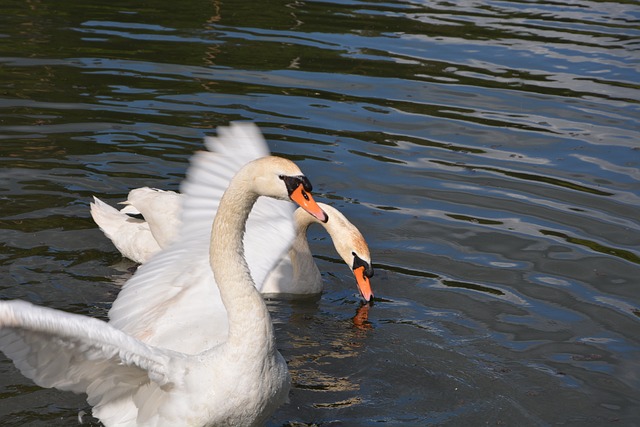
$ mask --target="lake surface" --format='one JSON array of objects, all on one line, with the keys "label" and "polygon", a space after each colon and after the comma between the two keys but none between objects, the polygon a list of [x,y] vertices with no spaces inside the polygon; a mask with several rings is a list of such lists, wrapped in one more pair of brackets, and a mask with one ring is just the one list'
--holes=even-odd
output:
[{"label": "lake surface", "polygon": [[[21,298],[42,305],[103,318],[136,264],[123,259],[90,219],[89,204],[94,194],[113,205],[139,186],[178,190],[191,154],[202,147],[202,138],[233,119],[258,122],[273,152],[296,161],[313,182],[317,200],[339,207],[366,236],[374,262],[375,305],[362,308],[350,270],[340,261],[323,229],[312,230],[309,237],[326,285],[321,297],[307,302],[269,300],[280,348],[294,379],[289,401],[272,416],[267,426],[632,426],[640,423],[640,4],[632,1],[537,2],[533,1],[213,1],[169,2],[4,0],[0,31],[0,298]],[[89,411],[83,396],[36,387],[0,354],[0,426],[76,426],[79,411]],[[85,416],[85,425],[98,423]]]}]

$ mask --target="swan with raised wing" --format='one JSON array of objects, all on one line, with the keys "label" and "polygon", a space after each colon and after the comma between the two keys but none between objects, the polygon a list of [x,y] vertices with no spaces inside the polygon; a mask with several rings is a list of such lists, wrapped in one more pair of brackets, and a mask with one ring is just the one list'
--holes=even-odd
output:
[{"label": "swan with raised wing", "polygon": [[[328,220],[324,222],[317,221],[300,209],[292,215],[286,208],[276,211],[271,209],[273,201],[257,204],[249,217],[244,242],[248,254],[249,268],[253,271],[254,254],[265,252],[256,238],[257,233],[267,233],[275,239],[293,226],[295,230],[295,241],[291,248],[267,274],[265,281],[256,281],[257,288],[264,294],[282,294],[304,296],[322,292],[321,276],[310,251],[306,236],[309,226],[315,222],[323,226],[330,236],[339,255],[352,270],[362,297],[368,302],[373,296],[369,280],[373,273],[368,245],[360,232],[338,209],[321,203],[322,208],[328,215]],[[122,210],[117,210],[95,197],[91,207],[91,215],[96,223],[123,256],[139,263],[145,263],[156,253],[180,238],[183,195],[175,192],[144,187],[131,190]],[[195,155],[208,165],[206,174],[198,170],[197,164],[189,169],[183,187],[190,195],[191,200],[204,200],[200,205],[210,204],[210,217],[215,216],[215,206],[216,188],[227,183],[235,171],[228,164],[238,164],[238,159],[247,162],[270,153],[267,144],[259,132],[254,131],[254,125],[249,123],[235,123],[221,132],[219,137],[207,137],[204,142],[209,150]],[[270,221],[271,227],[267,228],[261,227],[260,220],[266,209],[283,215],[278,221]],[[190,212],[185,212],[187,219],[191,224]],[[203,221],[202,226],[207,227],[207,223]]]},{"label": "swan with raised wing", "polygon": [[[249,212],[259,196],[294,200],[322,222],[327,217],[311,197],[309,181],[292,162],[278,157],[264,157],[249,163],[235,175],[221,199],[209,239],[208,259],[217,285],[209,283],[219,294],[228,330],[225,341],[213,343],[194,355],[154,345],[141,337],[96,319],[37,306],[21,301],[0,301],[0,350],[10,357],[21,372],[41,386],[86,393],[94,415],[107,426],[184,426],[259,425],[287,398],[290,381],[285,361],[277,350],[270,315],[260,293],[256,290],[244,257],[242,237]],[[154,277],[149,271],[172,259],[183,268],[170,278],[179,282],[189,280],[190,265],[181,257],[188,248],[182,240],[172,245],[176,250],[163,251],[150,262],[142,266],[131,280],[142,274],[144,280]],[[121,293],[115,302],[121,301],[128,293]],[[161,312],[166,307],[154,307]]]},{"label": "swan with raised wing", "polygon": [[[221,178],[238,169],[245,160],[256,155],[255,140],[263,138],[256,126],[249,123],[233,123],[228,127],[218,128],[218,138],[206,138],[205,145],[208,150],[195,153],[191,158],[185,180],[181,184],[182,195],[181,225],[175,241],[139,267],[135,274],[126,282],[112,306],[109,315],[111,324],[148,344],[191,354],[195,354],[226,340],[228,331],[227,316],[217,287],[210,284],[215,281],[208,264],[210,240],[205,230],[211,228],[211,218],[217,211],[222,192],[228,181]],[[267,278],[293,245],[295,235],[291,204],[268,198],[260,198],[249,216],[244,242],[246,260],[255,283],[267,283]],[[357,258],[369,260],[368,250],[357,246],[346,255],[344,249],[338,250],[350,259],[350,266],[369,290],[370,263],[357,261],[355,254],[362,254]],[[306,254],[316,270],[299,270],[301,276],[319,275],[308,249]],[[334,215],[320,219],[325,222],[338,224],[340,216]],[[238,154],[237,145],[247,148]]]},{"label": "swan with raised wing", "polygon": [[[368,245],[361,233],[338,209],[326,204],[317,202],[329,219],[325,222],[319,221],[299,207],[292,215],[295,232],[295,239],[291,248],[268,274],[264,282],[255,284],[262,294],[285,294],[291,296],[301,296],[317,294],[322,291],[322,278],[311,253],[307,239],[307,231],[312,224],[318,223],[328,232],[338,253],[347,265],[352,269],[362,296],[368,302],[373,296],[369,280],[373,273]],[[91,205],[91,213],[94,220],[123,256],[142,264],[177,238],[180,222],[177,218],[180,212],[181,194],[174,192],[142,187],[131,191],[123,209],[117,210],[94,196],[94,201]]]}]

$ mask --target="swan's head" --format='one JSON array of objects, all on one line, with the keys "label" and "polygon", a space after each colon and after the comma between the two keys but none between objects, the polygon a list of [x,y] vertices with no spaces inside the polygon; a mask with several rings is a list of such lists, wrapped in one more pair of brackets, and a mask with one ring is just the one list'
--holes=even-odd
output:
[{"label": "swan's head", "polygon": [[371,288],[370,279],[374,274],[368,245],[360,232],[340,211],[326,204],[319,203],[319,205],[326,214],[328,218],[324,226],[331,236],[336,250],[347,265],[351,268],[356,279],[358,288],[365,301],[371,301],[373,297],[373,293]]},{"label": "swan's head", "polygon": [[320,208],[311,195],[312,186],[308,179],[301,171],[295,163],[283,158],[273,156],[269,156],[258,159],[251,163],[258,169],[258,173],[254,174],[254,188],[257,194],[283,200],[290,200],[297,204],[320,222],[326,222],[327,216],[325,212]]}]

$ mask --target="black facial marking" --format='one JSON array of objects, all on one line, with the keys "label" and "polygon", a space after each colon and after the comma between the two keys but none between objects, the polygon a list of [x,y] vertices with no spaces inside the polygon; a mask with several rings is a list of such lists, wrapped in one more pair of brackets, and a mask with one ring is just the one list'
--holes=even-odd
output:
[{"label": "black facial marking", "polygon": [[[312,186],[310,182],[307,177],[302,175],[298,176],[292,176],[280,175],[280,179],[284,181],[287,188],[288,193],[291,194],[295,190],[302,184],[303,188],[306,192],[312,192]],[[308,196],[304,191],[303,194],[306,200],[310,200]]]},{"label": "black facial marking", "polygon": [[303,184],[303,189],[308,192],[311,192],[312,190],[312,186],[309,180],[306,176],[300,176],[301,183]]},{"label": "black facial marking", "polygon": [[360,258],[355,252],[352,252],[353,256],[354,256],[354,260],[352,269],[354,270],[358,268],[359,267],[364,267],[364,275],[369,278],[373,277],[374,273],[372,266],[368,263]]}]

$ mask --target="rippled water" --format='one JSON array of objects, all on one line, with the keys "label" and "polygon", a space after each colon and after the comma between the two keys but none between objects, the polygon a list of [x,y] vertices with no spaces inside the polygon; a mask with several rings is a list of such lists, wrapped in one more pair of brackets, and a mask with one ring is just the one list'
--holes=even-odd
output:
[{"label": "rippled water", "polygon": [[[88,207],[92,194],[114,203],[141,185],[177,190],[191,153],[200,148],[202,137],[231,120],[254,120],[261,126],[273,151],[297,161],[314,184],[319,199],[341,208],[368,238],[376,269],[374,306],[361,308],[350,273],[338,259],[325,233],[315,229],[310,236],[327,288],[321,298],[306,302],[270,301],[280,350],[288,361],[294,382],[289,403],[275,413],[268,426],[298,425],[349,426],[391,425],[628,426],[640,424],[640,82],[640,7],[637,2],[420,1],[165,2],[8,0],[0,18],[0,295],[103,318],[135,265],[123,259],[90,220]],[[75,425],[78,411],[88,409],[82,396],[34,387],[3,355],[0,359],[0,423],[4,426]]]}]

